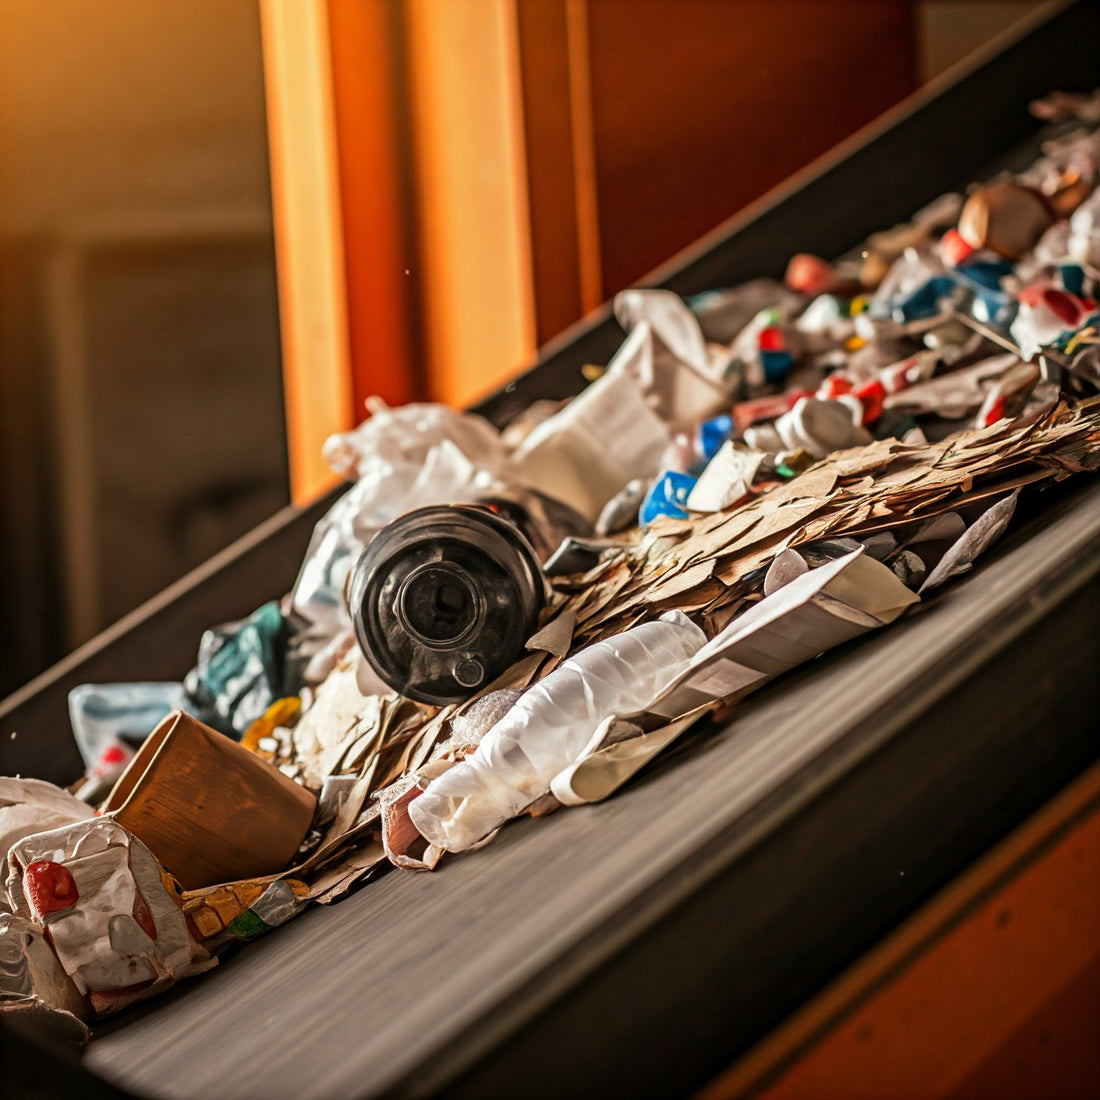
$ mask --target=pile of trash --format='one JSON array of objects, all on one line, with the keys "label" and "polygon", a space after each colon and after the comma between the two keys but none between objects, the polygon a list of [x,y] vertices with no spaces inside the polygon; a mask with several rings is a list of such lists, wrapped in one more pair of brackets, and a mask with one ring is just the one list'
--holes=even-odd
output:
[{"label": "pile of trash", "polygon": [[[6,901],[0,898],[0,1009],[79,1021],[115,1011],[216,964],[219,951],[282,924],[312,902],[330,902],[389,865],[430,871],[446,855],[483,845],[511,818],[605,799],[688,728],[824,651],[890,623],[971,564],[1010,524],[1018,495],[1100,466],[1100,135],[1064,121],[1031,168],[943,198],[834,261],[795,255],[782,282],[763,278],[684,301],[666,290],[626,290],[614,303],[627,337],[614,358],[569,402],[538,401],[501,431],[478,416],[432,405],[370,406],[366,422],[326,443],[326,460],[352,484],[317,527],[292,592],[203,635],[195,667],[180,682],[85,685],[70,694],[71,723],[88,772],[69,792],[37,780],[0,778],[0,849],[7,853]],[[1037,106],[1048,117],[1098,121],[1100,97],[1052,96]]]}]

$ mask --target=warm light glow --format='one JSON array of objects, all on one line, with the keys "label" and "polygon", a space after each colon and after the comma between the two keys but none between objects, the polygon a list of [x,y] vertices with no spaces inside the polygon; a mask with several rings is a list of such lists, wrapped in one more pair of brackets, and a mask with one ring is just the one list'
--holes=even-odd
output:
[{"label": "warm light glow", "polygon": [[292,498],[299,504],[314,498],[337,480],[320,455],[327,435],[351,427],[354,419],[348,345],[346,292],[334,130],[326,6],[311,0],[261,0],[281,326],[288,444]]},{"label": "warm light glow", "polygon": [[409,0],[408,13],[413,138],[417,172],[422,286],[430,397],[460,406],[495,388],[534,356],[535,330],[527,192],[515,12],[509,0]]}]

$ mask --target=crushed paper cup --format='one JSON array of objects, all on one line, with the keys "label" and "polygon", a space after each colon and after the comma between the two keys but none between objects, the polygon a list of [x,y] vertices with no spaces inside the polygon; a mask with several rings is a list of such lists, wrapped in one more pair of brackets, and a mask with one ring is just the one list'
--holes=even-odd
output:
[{"label": "crushed paper cup", "polygon": [[315,796],[254,754],[186,714],[178,712],[166,718],[146,740],[110,794],[104,807],[118,822],[144,842],[186,890],[275,873],[293,857],[310,827],[316,803]]}]

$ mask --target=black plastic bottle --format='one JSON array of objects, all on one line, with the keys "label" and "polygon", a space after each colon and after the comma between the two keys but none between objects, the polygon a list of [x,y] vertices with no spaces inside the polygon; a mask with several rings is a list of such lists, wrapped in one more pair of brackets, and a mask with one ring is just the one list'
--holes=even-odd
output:
[{"label": "black plastic bottle", "polygon": [[353,571],[348,592],[349,609],[361,650],[381,679],[398,692],[417,701],[440,705],[465,699],[500,675],[522,654],[525,641],[537,630],[538,617],[546,599],[546,584],[540,566],[564,536],[588,534],[590,527],[582,517],[542,494],[522,491],[474,503],[424,507],[396,518],[375,535]]}]

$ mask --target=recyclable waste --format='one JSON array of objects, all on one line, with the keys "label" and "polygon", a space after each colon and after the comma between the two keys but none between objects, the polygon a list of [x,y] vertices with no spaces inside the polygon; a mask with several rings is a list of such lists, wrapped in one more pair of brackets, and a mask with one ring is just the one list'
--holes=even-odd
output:
[{"label": "recyclable waste", "polygon": [[0,779],[0,834],[9,866],[0,916],[0,1010],[52,1012],[73,1023],[111,1012],[214,965],[223,949],[284,923],[312,903],[330,903],[390,865],[419,870],[483,843],[511,818],[607,798],[699,720],[827,650],[887,625],[968,570],[1011,525],[1017,504],[1046,486],[1100,469],[1100,130],[1100,94],[1040,102],[1038,114],[1059,120],[1035,163],[941,198],[834,259],[802,253],[791,258],[782,281],[766,277],[682,299],[666,290],[630,289],[614,302],[624,342],[574,399],[538,401],[501,430],[481,417],[421,403],[394,410],[372,400],[365,423],[328,441],[324,456],[351,484],[317,525],[291,592],[203,635],[193,669],[178,682],[80,686],[70,697],[72,724],[88,772],[72,794],[33,780]]},{"label": "recyclable waste", "polygon": [[409,815],[423,837],[451,852],[472,846],[548,791],[555,776],[578,756],[604,716],[644,708],[707,640],[704,632],[680,612],[672,612],[651,623],[645,623],[581,651],[523,694],[509,712],[483,737],[473,754],[431,783],[425,793],[409,805]]}]

